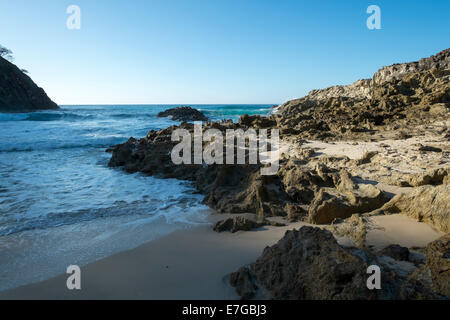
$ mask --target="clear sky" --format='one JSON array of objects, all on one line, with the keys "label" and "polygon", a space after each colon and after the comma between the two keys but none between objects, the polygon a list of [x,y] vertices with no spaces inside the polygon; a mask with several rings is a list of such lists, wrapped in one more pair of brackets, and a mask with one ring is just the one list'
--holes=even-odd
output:
[{"label": "clear sky", "polygon": [[[45,90],[54,101],[60,104],[129,104],[272,103],[276,104],[305,95],[309,90],[337,84],[347,84],[361,78],[368,78],[383,65],[411,61],[434,54],[450,46],[450,1],[378,1],[311,1],[289,0],[268,1],[262,0],[69,0],[0,0],[0,43],[13,51],[17,65],[28,70],[34,81]],[[370,30],[366,27],[367,7],[373,3],[381,8],[381,30]],[[73,4],[81,7],[81,30],[67,30],[67,7]]]}]

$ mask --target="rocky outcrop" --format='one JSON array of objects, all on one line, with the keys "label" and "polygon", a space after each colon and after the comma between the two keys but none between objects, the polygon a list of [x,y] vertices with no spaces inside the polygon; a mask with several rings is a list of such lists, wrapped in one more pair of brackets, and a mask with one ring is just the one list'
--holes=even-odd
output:
[{"label": "rocky outcrop", "polygon": [[313,90],[305,97],[289,101],[282,105],[275,116],[279,126],[284,134],[302,134],[306,137],[323,139],[351,137],[358,133],[372,132],[383,127],[404,127],[409,129],[413,126],[438,121],[449,117],[450,99],[450,49],[446,49],[434,56],[415,62],[394,65],[382,68],[370,79],[360,80],[349,86],[336,86],[320,90]]},{"label": "rocky outcrop", "polygon": [[[280,159],[278,174],[270,176],[261,175],[260,170],[261,164],[247,165],[224,165],[184,164],[176,165],[172,162],[170,154],[176,142],[171,142],[171,133],[179,127],[193,133],[193,124],[184,123],[179,126],[174,126],[158,131],[152,131],[144,138],[138,140],[131,138],[125,143],[108,149],[113,153],[109,165],[114,167],[121,166],[128,172],[141,172],[166,178],[175,178],[192,181],[198,190],[205,195],[203,202],[220,213],[252,213],[258,215],[258,221],[263,221],[266,217],[277,216],[285,216],[289,221],[306,220],[316,224],[332,223],[336,219],[349,217],[353,214],[369,212],[382,206],[386,200],[383,192],[371,184],[354,183],[350,174],[344,170],[339,171],[330,169],[325,164],[318,164],[312,169],[301,164],[307,163],[311,154],[306,153],[295,159]],[[259,121],[258,117],[250,118],[242,117],[237,124],[231,122],[221,123],[207,123],[202,129],[216,128],[223,132],[228,129],[245,128],[243,125],[252,125],[253,121]],[[308,214],[302,206],[309,206]]]},{"label": "rocky outcrop", "polygon": [[375,84],[379,84],[393,80],[397,80],[401,79],[404,75],[423,71],[433,69],[450,69],[450,49],[446,49],[438,53],[427,58],[423,58],[418,61],[406,63],[394,64],[390,66],[386,66],[377,71],[374,75],[372,80]]},{"label": "rocky outcrop", "polygon": [[351,179],[350,175],[345,171],[341,171],[340,176],[340,181],[336,189],[326,188],[322,188],[316,195],[309,208],[308,220],[312,223],[317,224],[324,224],[331,223],[336,219],[349,217],[356,213],[364,213],[369,212],[381,207],[386,202],[386,198],[383,192],[374,186],[369,184],[355,184]]},{"label": "rocky outcrop", "polygon": [[331,98],[342,97],[357,99],[361,99],[370,98],[371,96],[372,83],[371,79],[360,79],[349,85],[341,85],[333,86],[323,89],[315,89],[308,93],[308,99],[319,101],[325,101]]},{"label": "rocky outcrop", "polygon": [[186,106],[184,107],[179,107],[168,109],[162,112],[158,113],[157,117],[171,117],[172,120],[179,121],[208,121],[208,118],[200,111],[196,109]]},{"label": "rocky outcrop", "polygon": [[426,250],[427,265],[431,273],[431,277],[434,289],[439,293],[445,296],[450,297],[450,234],[447,234],[442,237],[428,244]]},{"label": "rocky outcrop", "polygon": [[[277,216],[285,216],[292,221],[306,219],[306,212],[302,205],[309,205],[315,198],[310,211],[311,221],[315,223],[325,223],[336,218],[345,218],[354,213],[363,213],[383,205],[384,194],[372,185],[354,184],[350,175],[344,171],[331,170],[322,164],[312,169],[298,165],[303,162],[308,162],[309,153],[295,160],[280,159],[278,174],[267,176],[260,174],[261,164],[226,165],[184,164],[177,165],[172,162],[170,153],[177,142],[171,142],[171,134],[177,127],[193,133],[194,124],[184,123],[178,126],[173,126],[157,131],[150,131],[146,137],[138,140],[130,138],[126,143],[112,147],[108,151],[113,153],[109,163],[111,167],[122,167],[128,172],[141,172],[166,178],[175,178],[193,181],[195,187],[205,195],[203,202],[220,213],[252,213],[258,215],[258,221],[263,221],[266,217]],[[228,129],[247,128],[242,126],[243,123],[249,124],[244,117],[239,122],[209,123],[203,126],[203,130],[214,128],[224,132]],[[323,208],[324,194],[336,196],[337,207],[328,213],[328,207]]]},{"label": "rocky outcrop", "polygon": [[[270,176],[262,176],[259,170],[262,164],[224,165],[183,164],[177,165],[171,161],[171,152],[177,142],[171,142],[171,135],[174,129],[181,128],[193,133],[194,125],[189,123],[183,123],[179,126],[174,126],[158,131],[150,131],[146,137],[138,140],[131,138],[125,143],[107,149],[113,154],[108,164],[113,167],[122,167],[130,173],[139,171],[150,175],[154,175],[166,178],[175,178],[193,181],[198,190],[205,195],[204,202],[219,212],[230,213],[253,213],[258,214],[261,220],[266,216],[287,215],[283,208],[290,198],[286,193],[278,175]],[[235,129],[240,126],[232,122],[208,123],[202,127],[206,130],[212,128],[218,129],[224,132],[228,129]]]},{"label": "rocky outcrop", "polygon": [[357,247],[362,248],[366,247],[366,239],[368,231],[371,228],[367,221],[366,217],[358,214],[353,214],[350,218],[342,220],[325,227],[329,230],[337,237],[344,237],[351,240]]},{"label": "rocky outcrop", "polygon": [[443,184],[438,186],[423,186],[415,188],[409,193],[403,193],[396,196],[383,206],[381,210],[386,213],[402,213],[420,221],[429,223],[444,232],[449,233],[450,231],[450,185],[446,184]]},{"label": "rocky outcrop", "polygon": [[56,110],[60,108],[46,95],[43,89],[39,87],[33,82],[31,78],[10,62],[0,57],[0,112],[15,113],[29,112],[49,109]]},{"label": "rocky outcrop", "polygon": [[[409,299],[432,298],[436,296],[419,282],[404,275],[396,273],[369,251],[352,248],[347,248],[340,246],[329,231],[306,226],[298,230],[287,231],[284,237],[276,244],[270,247],[266,247],[260,257],[248,267],[243,267],[230,275],[230,284],[235,287],[238,294],[244,299],[258,298],[275,299],[334,299],[338,300],[347,299]],[[381,290],[370,290],[367,286],[367,267],[373,264],[380,266],[382,277]]]},{"label": "rocky outcrop", "polygon": [[426,185],[438,185],[444,183],[446,179],[450,172],[450,168],[446,167],[444,168],[440,168],[429,170],[427,172],[419,174],[415,174],[408,178],[407,182],[409,186],[416,187]]},{"label": "rocky outcrop", "polygon": [[229,231],[233,233],[237,232],[238,231],[247,231],[260,227],[264,225],[264,223],[259,223],[253,220],[243,217],[235,217],[219,221],[214,225],[213,230],[217,232]]},{"label": "rocky outcrop", "polygon": [[[171,133],[177,128],[188,130],[193,140],[194,125],[189,123],[183,123],[179,126],[174,126],[158,131],[150,131],[146,137],[138,140],[131,138],[125,143],[107,149],[113,154],[108,164],[113,167],[122,167],[128,172],[140,172],[165,178],[175,178],[192,181],[197,189],[205,195],[203,202],[219,212],[226,213],[253,213],[258,214],[261,220],[266,216],[285,215],[284,206],[287,199],[278,176],[261,176],[259,171],[261,164],[225,165],[216,164],[210,165],[196,164],[174,164],[171,159],[171,152],[177,142],[171,142]],[[208,123],[203,126],[204,131],[211,128],[222,130],[237,128],[238,125],[231,122],[225,123]]]}]

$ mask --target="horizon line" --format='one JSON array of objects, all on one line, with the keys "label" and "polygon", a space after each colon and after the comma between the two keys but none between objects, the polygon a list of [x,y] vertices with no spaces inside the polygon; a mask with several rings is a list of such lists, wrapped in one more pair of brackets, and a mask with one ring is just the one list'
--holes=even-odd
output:
[{"label": "horizon line", "polygon": [[59,106],[109,106],[113,105],[124,106],[149,106],[168,105],[172,105],[187,106],[196,105],[201,106],[216,105],[220,106],[227,105],[279,105],[281,104],[273,103],[139,103],[135,104],[131,103],[116,103],[84,104],[76,104],[70,103],[72,104],[56,104]]}]

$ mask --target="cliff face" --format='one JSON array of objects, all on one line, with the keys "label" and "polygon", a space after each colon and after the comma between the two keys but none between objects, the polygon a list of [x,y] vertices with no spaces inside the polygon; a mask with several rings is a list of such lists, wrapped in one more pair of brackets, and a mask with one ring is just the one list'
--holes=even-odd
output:
[{"label": "cliff face", "polygon": [[14,113],[29,112],[49,109],[56,110],[60,108],[46,95],[44,90],[36,85],[29,76],[25,74],[13,64],[2,58],[0,58],[0,112]]}]

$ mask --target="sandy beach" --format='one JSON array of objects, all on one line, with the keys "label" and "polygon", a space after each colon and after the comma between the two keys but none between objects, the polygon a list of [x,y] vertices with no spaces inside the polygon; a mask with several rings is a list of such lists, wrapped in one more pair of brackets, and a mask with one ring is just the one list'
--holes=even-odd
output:
[{"label": "sandy beach", "polygon": [[[81,290],[68,290],[65,283],[68,275],[64,274],[42,282],[0,292],[0,299],[239,299],[232,287],[228,285],[228,275],[244,265],[252,262],[259,257],[265,246],[273,245],[290,229],[298,229],[307,223],[297,222],[284,227],[265,227],[252,231],[231,233],[227,232],[219,233],[214,232],[209,225],[175,232],[131,250],[125,251],[87,265],[81,268]],[[409,247],[422,247],[444,234],[427,224],[417,222],[410,218],[402,215],[370,217],[375,227],[368,232],[367,244],[379,248],[392,243],[397,243]],[[352,244],[349,239],[342,237],[338,241],[343,244]],[[225,215],[212,215],[211,220],[217,220]]]}]

